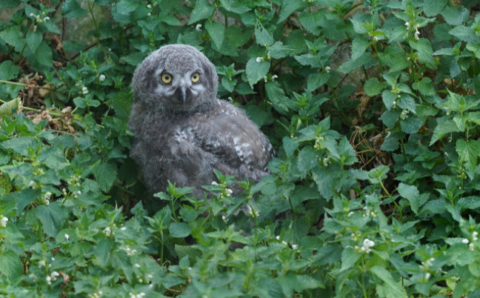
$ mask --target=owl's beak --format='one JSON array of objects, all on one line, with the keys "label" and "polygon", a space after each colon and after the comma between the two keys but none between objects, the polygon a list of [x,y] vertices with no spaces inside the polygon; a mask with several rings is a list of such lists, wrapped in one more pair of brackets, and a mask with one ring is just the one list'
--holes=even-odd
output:
[{"label": "owl's beak", "polygon": [[186,89],[183,87],[181,89],[181,93],[183,104],[185,104],[187,99]]}]

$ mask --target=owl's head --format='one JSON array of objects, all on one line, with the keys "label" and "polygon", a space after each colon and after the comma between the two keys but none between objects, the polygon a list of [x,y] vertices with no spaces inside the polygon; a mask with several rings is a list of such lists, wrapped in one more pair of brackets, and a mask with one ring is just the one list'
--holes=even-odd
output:
[{"label": "owl's head", "polygon": [[216,99],[218,80],[217,74],[214,66],[203,53],[191,46],[185,45],[175,44],[164,46],[151,54],[138,66],[133,76],[132,85],[135,101],[145,103],[152,109],[157,109],[173,113],[182,112],[192,112],[199,109],[208,108]]}]

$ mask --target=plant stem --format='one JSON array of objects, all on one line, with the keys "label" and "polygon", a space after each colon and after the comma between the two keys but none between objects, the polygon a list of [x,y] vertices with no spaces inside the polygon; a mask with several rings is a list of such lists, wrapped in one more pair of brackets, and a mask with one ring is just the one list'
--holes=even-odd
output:
[{"label": "plant stem", "polygon": [[380,184],[382,188],[394,204],[399,211],[400,215],[400,218],[403,218],[403,214],[401,209],[398,204],[393,198],[386,188],[385,187],[382,181],[380,181]]}]

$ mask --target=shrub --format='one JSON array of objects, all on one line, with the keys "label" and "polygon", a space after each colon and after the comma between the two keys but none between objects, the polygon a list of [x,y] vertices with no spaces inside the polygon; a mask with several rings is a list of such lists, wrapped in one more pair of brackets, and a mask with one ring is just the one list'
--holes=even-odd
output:
[{"label": "shrub", "polygon": [[[0,225],[0,297],[23,297],[241,297],[480,297],[479,186],[479,101],[480,21],[472,1],[427,0],[382,1],[324,0],[212,0],[181,1],[171,0],[21,1],[7,0],[0,3],[2,9],[12,9],[11,19],[0,24]],[[216,194],[210,201],[192,197],[190,188],[170,187],[152,198],[145,194],[132,160],[127,156],[132,136],[126,125],[132,98],[129,85],[134,68],[152,51],[168,43],[186,43],[200,48],[215,64],[220,77],[219,96],[240,105],[270,138],[279,155],[269,164],[272,174],[258,183],[240,182],[245,191],[240,197],[230,197],[228,190],[234,178],[218,172],[219,184],[204,187]],[[67,32],[72,23],[91,28],[84,35],[81,30]]]}]

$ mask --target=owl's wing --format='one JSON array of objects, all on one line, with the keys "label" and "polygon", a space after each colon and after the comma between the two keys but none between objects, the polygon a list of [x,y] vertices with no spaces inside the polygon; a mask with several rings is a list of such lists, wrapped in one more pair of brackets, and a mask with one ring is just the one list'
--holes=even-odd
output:
[{"label": "owl's wing", "polygon": [[274,152],[273,148],[267,138],[258,128],[253,122],[248,119],[244,112],[237,108],[229,105],[222,107],[220,111],[213,117],[202,116],[198,119],[189,127],[194,138],[195,145],[205,154],[209,155],[211,159],[211,166],[226,174],[241,176],[246,176],[251,179],[258,180],[269,173],[268,164]]}]

